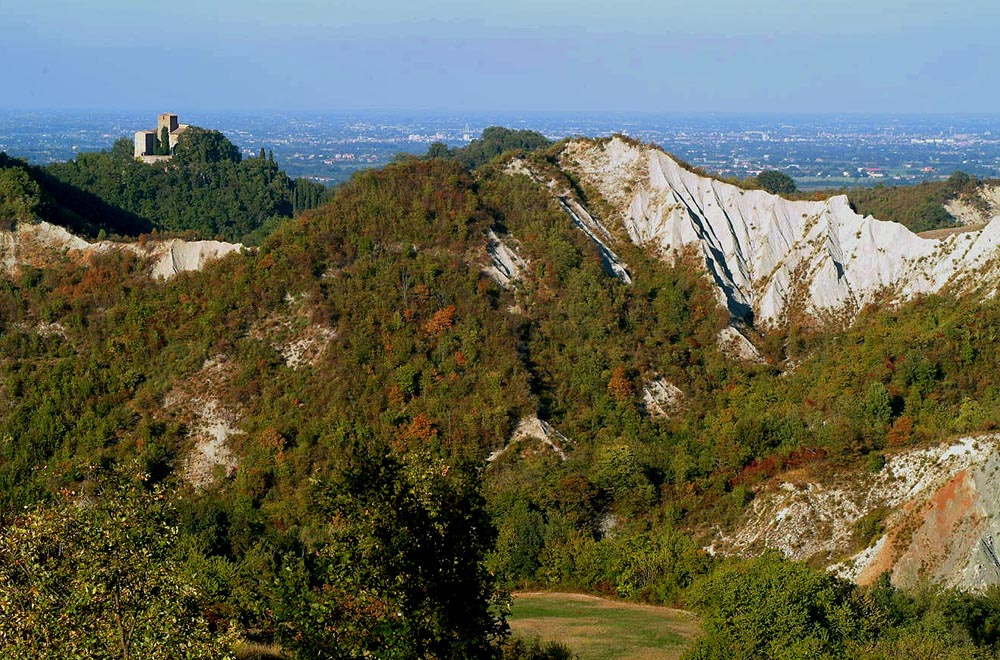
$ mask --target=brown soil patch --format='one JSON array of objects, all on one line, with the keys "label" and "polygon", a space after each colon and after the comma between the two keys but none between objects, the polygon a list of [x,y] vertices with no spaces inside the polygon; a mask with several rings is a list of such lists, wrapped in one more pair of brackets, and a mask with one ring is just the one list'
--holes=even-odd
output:
[{"label": "brown soil patch", "polygon": [[932,230],[917,233],[917,237],[940,240],[952,235],[982,230],[987,225],[983,224],[970,225]]}]

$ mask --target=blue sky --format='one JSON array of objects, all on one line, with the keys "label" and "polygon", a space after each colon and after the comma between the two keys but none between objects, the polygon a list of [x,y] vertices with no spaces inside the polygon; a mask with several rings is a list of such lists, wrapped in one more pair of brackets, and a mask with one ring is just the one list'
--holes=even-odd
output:
[{"label": "blue sky", "polygon": [[433,1],[211,0],[0,0],[0,109],[289,110],[415,109],[473,111],[765,112],[864,112],[869,113],[1000,112],[1000,4],[994,0],[849,0],[837,3],[820,0],[738,2],[731,0],[555,0]]}]

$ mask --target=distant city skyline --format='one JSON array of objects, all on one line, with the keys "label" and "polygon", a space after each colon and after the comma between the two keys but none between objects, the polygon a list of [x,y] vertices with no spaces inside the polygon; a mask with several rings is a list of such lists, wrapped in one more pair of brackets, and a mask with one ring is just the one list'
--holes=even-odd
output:
[{"label": "distant city skyline", "polygon": [[927,0],[879,0],[789,4],[775,0],[753,2],[622,0],[615,2],[553,0],[474,3],[449,0],[367,3],[314,0],[215,0],[137,3],[132,0],[6,2],[1,15],[0,109],[117,109],[187,112],[195,110],[419,110],[475,112],[730,112],[991,113],[1000,110],[998,77],[1000,5],[989,0],[961,0],[945,5]]}]

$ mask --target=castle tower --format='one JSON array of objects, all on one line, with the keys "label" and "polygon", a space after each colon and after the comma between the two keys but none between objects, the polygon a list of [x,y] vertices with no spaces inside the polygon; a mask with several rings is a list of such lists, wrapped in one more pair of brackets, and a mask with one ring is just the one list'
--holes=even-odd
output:
[{"label": "castle tower", "polygon": [[[169,113],[160,113],[157,118],[157,126],[156,130],[139,131],[135,133],[134,148],[134,156],[146,163],[152,163],[170,159],[184,131],[188,128],[188,124],[179,124],[177,114]],[[156,155],[158,142],[163,136],[164,129],[168,136],[169,154]]]},{"label": "castle tower", "polygon": [[178,129],[178,115],[170,113],[162,113],[158,115],[157,131],[158,135],[164,127],[167,128],[168,135]]}]

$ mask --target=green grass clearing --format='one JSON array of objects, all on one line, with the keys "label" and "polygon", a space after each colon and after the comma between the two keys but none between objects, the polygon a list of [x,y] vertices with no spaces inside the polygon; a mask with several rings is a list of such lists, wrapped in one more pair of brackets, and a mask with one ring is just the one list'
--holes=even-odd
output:
[{"label": "green grass clearing", "polygon": [[523,593],[515,595],[509,622],[514,633],[529,639],[537,637],[544,641],[557,641],[567,645],[583,660],[676,660],[690,645],[692,640],[699,632],[698,623],[693,614],[681,610],[613,601],[588,595],[559,593]]}]

